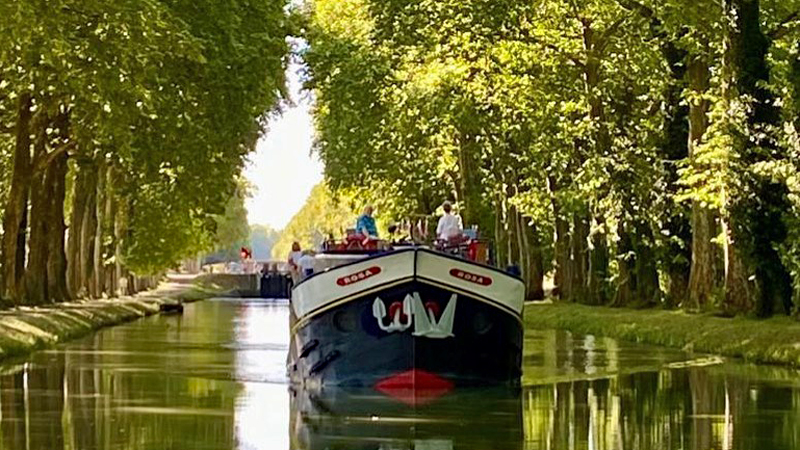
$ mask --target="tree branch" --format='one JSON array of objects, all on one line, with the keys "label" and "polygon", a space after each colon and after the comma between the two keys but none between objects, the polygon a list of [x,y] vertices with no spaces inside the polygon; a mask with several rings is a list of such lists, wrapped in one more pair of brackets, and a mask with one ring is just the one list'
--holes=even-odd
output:
[{"label": "tree branch", "polygon": [[639,14],[648,19],[656,20],[654,11],[649,7],[634,0],[616,0],[621,7],[630,11],[637,10]]},{"label": "tree branch", "polygon": [[43,155],[34,162],[34,170],[43,170],[51,164],[56,158],[62,154],[67,153],[67,156],[70,156],[69,152],[77,147],[77,143],[74,141],[70,141],[62,144],[57,147],[52,151],[44,155]]},{"label": "tree branch", "polygon": [[567,52],[552,44],[539,41],[539,40],[534,38],[533,41],[544,47],[560,53],[572,62],[577,66],[582,68],[585,67],[585,62],[579,57],[569,52]]},{"label": "tree branch", "polygon": [[585,67],[585,60],[579,56],[564,50],[553,44],[543,41],[539,38],[530,34],[529,30],[524,28],[519,31],[519,37],[521,41],[538,44],[543,47],[554,51],[564,56],[580,68]]},{"label": "tree branch", "polygon": [[616,21],[602,32],[596,43],[597,54],[602,54],[611,38],[613,35],[619,28],[628,18],[626,17],[622,17]]},{"label": "tree branch", "polygon": [[[776,26],[772,30],[766,34],[769,39],[774,41],[781,38],[789,33],[800,24],[800,21],[797,20],[800,19],[800,11],[796,11],[789,15]],[[796,22],[798,23],[791,23]]]},{"label": "tree branch", "polygon": [[582,20],[580,13],[580,9],[576,2],[576,0],[570,0],[570,2],[569,2],[576,20]]}]

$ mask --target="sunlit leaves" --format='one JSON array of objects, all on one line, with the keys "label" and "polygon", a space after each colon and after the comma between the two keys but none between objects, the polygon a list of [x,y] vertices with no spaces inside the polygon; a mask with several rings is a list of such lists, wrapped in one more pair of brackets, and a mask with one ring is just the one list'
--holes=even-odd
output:
[{"label": "sunlit leaves", "polygon": [[[128,267],[142,274],[166,268],[176,260],[208,247],[215,233],[214,216],[222,214],[236,187],[235,180],[271,114],[276,112],[284,94],[284,73],[288,47],[287,1],[219,0],[201,3],[179,0],[136,0],[116,3],[98,0],[0,2],[0,128],[13,123],[9,106],[21,91],[33,94],[36,111],[68,114],[75,157],[102,159],[120,170],[115,191],[130,210],[130,232],[124,242]],[[0,152],[5,151],[6,137],[0,130]]]},{"label": "sunlit leaves", "polygon": [[[617,246],[626,225],[635,224],[636,232],[652,235],[638,251],[674,246],[688,247],[688,234],[680,238],[670,231],[669,221],[678,217],[685,224],[685,207],[693,200],[722,214],[733,199],[749,196],[740,180],[769,176],[785,184],[795,200],[794,178],[785,173],[797,166],[797,136],[800,89],[800,67],[796,1],[762,0],[762,25],[773,42],[771,49],[772,78],[760,82],[776,95],[784,123],[779,129],[750,129],[746,118],[752,99],[721,102],[730,64],[724,57],[731,21],[723,13],[724,2],[632,0],[538,0],[531,2],[495,0],[315,0],[308,13],[308,86],[316,95],[317,151],[326,165],[327,178],[333,188],[363,189],[367,196],[393,206],[395,213],[430,213],[443,197],[455,197],[463,205],[469,202],[484,230],[503,223],[493,220],[511,205],[538,222],[555,223],[556,204],[562,219],[571,221],[575,215],[591,215],[595,234]],[[769,135],[780,139],[780,152],[789,149],[789,158],[779,164],[748,165],[735,149]],[[711,104],[710,127],[689,159],[684,112],[701,98]],[[685,71],[688,62],[699,58],[708,62],[712,80],[705,92],[688,92]],[[669,266],[674,255],[664,255],[659,267]]]}]

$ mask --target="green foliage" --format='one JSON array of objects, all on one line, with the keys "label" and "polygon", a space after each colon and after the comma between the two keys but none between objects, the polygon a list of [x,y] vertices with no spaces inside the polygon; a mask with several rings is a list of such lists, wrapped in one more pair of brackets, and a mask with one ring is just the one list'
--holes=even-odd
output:
[{"label": "green foliage", "polygon": [[272,255],[274,259],[285,260],[290,250],[293,242],[299,242],[303,249],[316,249],[328,236],[341,237],[347,229],[354,227],[357,215],[352,201],[345,196],[334,196],[323,182],[313,188],[303,208],[291,219],[289,223],[280,233],[280,237],[272,249]]},{"label": "green foliage", "polygon": [[280,232],[275,230],[270,227],[262,225],[250,225],[249,244],[252,250],[254,259],[259,260],[268,260],[272,258],[272,250],[280,238]]},{"label": "green foliage", "polygon": [[241,180],[239,185],[225,207],[224,214],[215,217],[216,228],[214,236],[213,250],[223,253],[225,259],[234,259],[238,258],[240,248],[248,245],[251,229],[248,223],[247,210],[245,207],[245,200],[248,195],[247,188]]},{"label": "green foliage", "polygon": [[[306,84],[316,95],[317,152],[325,164],[327,180],[334,191],[355,192],[385,207],[389,215],[430,214],[444,198],[456,199],[467,219],[504,242],[499,250],[514,257],[516,244],[535,252],[516,235],[514,207],[534,226],[545,255],[554,255],[553,246],[566,248],[565,264],[586,267],[561,267],[572,271],[592,269],[579,284],[596,292],[611,282],[619,300],[628,288],[657,302],[660,293],[642,294],[641,285],[655,278],[655,291],[665,291],[665,270],[676,281],[688,282],[691,245],[687,217],[692,200],[727,220],[734,205],[778,205],[754,188],[777,166],[785,170],[770,177],[787,190],[789,199],[796,199],[797,136],[800,77],[795,13],[799,2],[761,1],[761,25],[771,40],[769,59],[771,78],[757,82],[757,97],[730,97],[731,80],[748,80],[746,66],[736,66],[729,44],[735,32],[727,4],[752,5],[752,0],[725,3],[645,0],[592,1],[540,0],[533,2],[470,0],[314,0],[305,10],[309,78]],[[709,128],[690,158],[687,153],[689,104],[696,109],[701,99],[710,103]],[[697,58],[709,61],[710,88],[696,95],[687,90],[686,65]],[[772,93],[783,117],[780,126],[753,127],[754,110],[770,103],[762,93]],[[795,290],[800,292],[795,245],[790,237],[780,243],[782,260],[795,271]],[[797,203],[780,219],[796,237]],[[776,143],[771,153],[755,149],[767,134]],[[560,243],[549,238],[561,222]],[[750,227],[755,243],[761,230]],[[723,234],[719,245],[733,245]]]},{"label": "green foliage", "polygon": [[248,230],[237,182],[243,163],[284,96],[284,77],[288,47],[285,39],[289,30],[286,1],[223,0],[200,3],[182,0],[139,0],[117,3],[95,0],[58,0],[50,2],[0,2],[0,117],[0,192],[5,194],[17,99],[23,92],[33,95],[36,114],[68,116],[70,155],[77,159],[104,161],[120,174],[112,188],[129,228],[122,243],[126,267],[140,274],[157,273],[184,257],[218,246],[229,246],[247,239]]},{"label": "green foliage", "polygon": [[[138,134],[132,146],[131,171],[136,177],[129,182],[131,195],[139,196],[141,184],[151,184],[171,193],[172,209],[180,209],[186,217],[194,217],[186,226],[192,225],[194,234],[201,236],[209,220],[221,216],[229,220],[220,222],[215,245],[216,249],[233,247],[247,239],[247,221],[235,220],[233,216],[241,218],[245,213],[235,181],[243,166],[245,156],[252,150],[270,115],[283,95],[285,59],[286,52],[284,2],[276,1],[255,3],[244,1],[211,3],[199,8],[193,2],[169,1],[163,3],[187,25],[190,34],[204,44],[197,61],[171,68],[166,66],[157,72],[162,77],[174,74],[174,81],[160,93],[170,100],[146,117],[140,127],[148,132]],[[199,246],[175,247],[174,260],[190,254]],[[164,234],[166,229],[155,229],[153,233]],[[145,222],[145,226],[156,226],[158,222]]]}]

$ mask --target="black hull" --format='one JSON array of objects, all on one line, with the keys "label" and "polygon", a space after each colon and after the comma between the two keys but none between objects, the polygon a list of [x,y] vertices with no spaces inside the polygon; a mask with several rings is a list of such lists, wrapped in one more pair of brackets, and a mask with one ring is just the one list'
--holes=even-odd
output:
[{"label": "black hull", "polygon": [[[443,386],[460,387],[491,386],[518,386],[520,381],[523,332],[520,317],[485,299],[474,298],[462,292],[457,293],[415,279],[356,298],[316,315],[298,326],[293,335],[289,363],[289,375],[293,383],[308,386],[343,386],[357,388],[374,388],[389,379],[413,370],[415,375],[406,377],[406,382],[412,382],[411,388],[425,388],[431,386],[416,386],[419,373],[432,375],[445,381]],[[400,331],[382,331],[374,312],[376,296],[380,298],[388,310],[392,304],[398,305],[416,292],[427,306],[435,302],[440,317],[455,294],[457,299],[452,327],[452,336],[442,337],[415,336],[413,327]],[[441,384],[434,383],[434,388],[442,388]]]}]

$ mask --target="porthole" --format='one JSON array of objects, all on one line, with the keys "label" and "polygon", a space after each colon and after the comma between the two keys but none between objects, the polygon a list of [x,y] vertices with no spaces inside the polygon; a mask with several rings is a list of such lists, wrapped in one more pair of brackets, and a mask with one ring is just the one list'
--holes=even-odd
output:
[{"label": "porthole", "polygon": [[481,312],[477,312],[473,318],[473,327],[475,332],[480,335],[484,335],[488,333],[493,327],[493,323],[489,317],[485,313]]},{"label": "porthole", "polygon": [[332,318],[335,329],[341,332],[345,333],[349,333],[355,331],[357,327],[357,322],[355,314],[349,310],[341,310],[334,313]]}]

